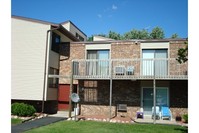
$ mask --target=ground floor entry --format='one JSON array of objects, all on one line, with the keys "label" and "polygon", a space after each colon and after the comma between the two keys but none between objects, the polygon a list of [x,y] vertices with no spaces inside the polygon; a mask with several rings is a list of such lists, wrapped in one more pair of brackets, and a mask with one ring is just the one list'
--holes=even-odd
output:
[{"label": "ground floor entry", "polygon": [[[153,88],[142,88],[142,103],[141,103],[143,108],[144,114],[147,115],[151,115],[152,113],[152,109],[154,102]],[[169,97],[168,88],[166,87],[157,87],[156,90],[156,105],[159,106],[169,106]]]}]

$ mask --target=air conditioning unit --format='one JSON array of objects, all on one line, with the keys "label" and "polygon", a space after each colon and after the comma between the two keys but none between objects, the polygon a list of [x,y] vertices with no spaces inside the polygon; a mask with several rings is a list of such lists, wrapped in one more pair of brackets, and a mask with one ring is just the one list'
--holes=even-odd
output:
[{"label": "air conditioning unit", "polygon": [[126,72],[127,75],[133,75],[134,73],[134,66],[128,66]]},{"label": "air conditioning unit", "polygon": [[127,111],[127,104],[118,104],[118,106],[117,110],[120,111]]},{"label": "air conditioning unit", "polygon": [[125,66],[115,66],[115,74],[118,75],[124,75],[126,71]]}]

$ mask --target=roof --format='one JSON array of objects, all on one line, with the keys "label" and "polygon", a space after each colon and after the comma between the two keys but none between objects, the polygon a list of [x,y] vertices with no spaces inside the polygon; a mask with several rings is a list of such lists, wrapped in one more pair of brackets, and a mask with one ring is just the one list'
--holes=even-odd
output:
[{"label": "roof", "polygon": [[49,25],[59,25],[56,23],[50,22],[42,20],[36,19],[25,17],[13,15],[10,17],[14,18],[28,21],[39,23]]},{"label": "roof", "polygon": [[[54,27],[61,27],[57,30],[61,32],[62,32],[62,33],[67,35],[67,38],[68,36],[71,40],[76,41],[81,41],[79,39],[74,36],[71,32],[66,29],[61,25],[62,24],[64,23],[60,23],[61,24],[51,22],[41,20],[37,19],[36,19],[25,17],[12,15],[11,17],[14,18],[23,20],[28,21],[39,23],[53,26]],[[65,22],[70,22],[72,24],[77,28],[71,21],[67,21]],[[80,31],[83,33],[81,30]],[[79,28],[78,29],[79,31]]]},{"label": "roof", "polygon": [[148,42],[163,42],[178,41],[186,41],[189,39],[187,38],[178,38],[174,39],[170,38],[166,38],[164,39],[138,39],[124,40],[113,40],[99,41],[91,41],[83,42],[79,42],[77,43],[92,44],[100,44],[109,43],[113,43],[128,42],[141,42],[139,43]]},{"label": "roof", "polygon": [[81,30],[72,22],[70,20],[66,20],[68,21],[65,21],[59,24],[63,24],[61,25],[68,23],[70,23],[75,27],[81,32],[83,33],[81,34],[84,34],[87,38],[87,35]]}]

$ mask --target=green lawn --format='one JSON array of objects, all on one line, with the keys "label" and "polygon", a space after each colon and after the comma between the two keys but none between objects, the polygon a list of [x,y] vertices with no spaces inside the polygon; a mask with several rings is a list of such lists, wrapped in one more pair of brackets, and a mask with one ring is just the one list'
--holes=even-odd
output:
[{"label": "green lawn", "polygon": [[22,123],[22,120],[20,119],[11,118],[11,124],[14,125]]},{"label": "green lawn", "polygon": [[41,133],[39,132],[46,133],[187,133],[188,131],[188,129],[184,127],[180,126],[166,125],[161,125],[155,124],[157,125],[149,124],[125,124],[111,123],[103,122],[85,121],[81,121],[77,122],[73,121],[62,121],[46,126],[42,127],[27,131],[27,133]]}]

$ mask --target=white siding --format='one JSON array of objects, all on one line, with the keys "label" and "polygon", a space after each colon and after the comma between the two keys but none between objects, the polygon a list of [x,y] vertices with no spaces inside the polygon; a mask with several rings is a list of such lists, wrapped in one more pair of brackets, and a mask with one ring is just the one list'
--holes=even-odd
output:
[{"label": "white siding", "polygon": [[54,68],[59,69],[59,54],[50,50],[49,55],[49,67],[50,67]]},{"label": "white siding", "polygon": [[115,39],[113,39],[104,37],[98,36],[93,36],[93,41],[111,41]]},{"label": "white siding", "polygon": [[11,70],[12,75],[11,80],[11,97],[12,99],[33,100],[42,100],[43,94],[44,72],[45,53],[46,35],[47,30],[50,28],[49,25],[42,24],[18,19],[12,18],[12,45],[11,52],[12,62],[11,60],[12,66]]},{"label": "white siding", "polygon": [[65,28],[69,31],[76,37],[76,33],[78,33],[82,38],[83,36],[85,42],[87,39],[87,37],[78,29],[72,24],[69,22],[64,24],[63,25],[64,29]]},{"label": "white siding", "polygon": [[48,88],[47,93],[47,100],[57,100],[58,94],[58,89],[56,88]]}]

